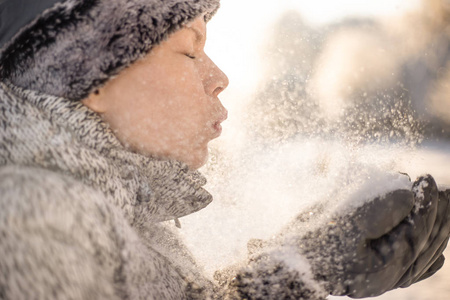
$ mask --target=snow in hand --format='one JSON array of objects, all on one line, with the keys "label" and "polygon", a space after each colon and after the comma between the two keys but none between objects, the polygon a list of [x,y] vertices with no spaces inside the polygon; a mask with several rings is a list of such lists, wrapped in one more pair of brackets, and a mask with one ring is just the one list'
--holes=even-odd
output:
[{"label": "snow in hand", "polygon": [[267,239],[274,235],[298,214],[319,203],[325,203],[330,211],[343,211],[356,207],[396,189],[412,189],[410,179],[399,166],[407,159],[409,150],[398,146],[365,146],[354,147],[343,142],[305,139],[300,139],[276,148],[245,151],[237,151],[231,162],[220,164],[206,176],[210,179],[207,188],[213,193],[215,200],[209,207],[197,213],[182,219],[182,232],[188,245],[209,274],[246,257],[248,240],[254,238]]}]

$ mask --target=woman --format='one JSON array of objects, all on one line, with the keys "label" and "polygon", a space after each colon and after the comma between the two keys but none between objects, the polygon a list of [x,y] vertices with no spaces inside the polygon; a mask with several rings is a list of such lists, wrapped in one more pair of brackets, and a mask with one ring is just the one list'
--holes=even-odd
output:
[{"label": "woman", "polygon": [[[365,294],[361,282],[346,273],[370,274],[371,268],[351,268],[358,257],[368,257],[366,252],[347,246],[353,255],[350,261],[338,260],[351,267],[344,270],[329,265],[336,262],[334,254],[317,252],[317,239],[338,247],[335,229],[328,236],[312,235],[298,248],[282,235],[283,245],[275,250],[270,246],[260,248],[249,263],[233,269],[216,284],[203,277],[196,264],[172,230],[173,224],[161,221],[173,220],[202,209],[212,201],[211,195],[201,187],[207,182],[196,169],[205,163],[208,142],[221,134],[220,124],[228,115],[217,97],[228,85],[228,79],[205,54],[206,23],[220,6],[217,0],[107,0],[26,1],[9,0],[0,2],[2,10],[0,69],[1,128],[0,167],[0,237],[0,298],[13,299],[42,298],[118,299],[122,298],[169,299],[243,298],[272,299],[324,299],[329,291],[357,295],[371,295],[398,286],[396,282],[373,287]],[[426,232],[416,233],[409,224],[399,227],[417,242],[405,251],[416,253],[408,262],[385,263],[382,270],[412,265],[422,250],[428,249],[426,265],[406,276],[413,281],[428,271],[432,273],[439,267],[442,250],[424,246],[429,244],[442,246],[450,230],[443,219],[436,220],[438,201],[434,181],[426,179],[429,186],[419,188],[430,208],[413,212],[413,192],[395,195],[404,206],[391,222],[399,222],[411,213],[428,225]],[[294,268],[281,258],[288,252],[299,261],[310,259],[316,281],[308,271]],[[355,245],[355,231],[363,240],[367,230],[351,229],[340,235],[345,245]],[[435,243],[428,242],[432,228],[438,228],[439,238]],[[448,200],[444,200],[445,207],[439,215],[448,214]],[[370,215],[370,211],[358,211],[358,216]],[[393,228],[384,228],[383,235],[389,235]],[[406,236],[401,234],[396,239],[401,240]],[[295,225],[290,233],[295,235]]]}]

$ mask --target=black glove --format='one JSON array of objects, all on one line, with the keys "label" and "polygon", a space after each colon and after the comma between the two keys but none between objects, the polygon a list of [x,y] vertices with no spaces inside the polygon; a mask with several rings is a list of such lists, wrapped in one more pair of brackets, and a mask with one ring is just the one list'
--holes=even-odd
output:
[{"label": "black glove", "polygon": [[[257,247],[255,254],[250,248],[249,259],[244,263],[233,265],[226,269],[218,271],[214,275],[218,288],[215,293],[214,299],[227,300],[253,299],[268,300],[288,299],[297,300],[301,299],[316,300],[325,300],[328,294],[323,288],[323,286],[314,281],[310,272],[308,262],[301,255],[296,248],[282,247],[271,247],[267,245],[261,240],[253,240],[249,242],[249,247]],[[256,242],[258,245],[250,245]]]},{"label": "black glove", "polygon": [[450,207],[449,203],[450,191],[438,192],[436,184],[431,176],[420,177],[413,185],[412,190],[397,190],[367,203],[352,213],[330,219],[326,226],[310,232],[296,242],[310,263],[316,278],[324,283],[329,291],[335,295],[346,295],[356,298],[375,296],[398,287],[406,287],[430,276],[442,267],[444,261],[443,252],[448,242],[450,231]]}]

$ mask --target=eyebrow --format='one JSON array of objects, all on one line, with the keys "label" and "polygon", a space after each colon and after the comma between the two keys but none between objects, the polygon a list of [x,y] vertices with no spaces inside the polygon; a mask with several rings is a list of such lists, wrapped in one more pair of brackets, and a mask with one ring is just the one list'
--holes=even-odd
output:
[{"label": "eyebrow", "polygon": [[197,28],[191,27],[185,27],[188,29],[194,32],[196,36],[196,42],[199,43],[205,38],[205,35],[198,30]]}]

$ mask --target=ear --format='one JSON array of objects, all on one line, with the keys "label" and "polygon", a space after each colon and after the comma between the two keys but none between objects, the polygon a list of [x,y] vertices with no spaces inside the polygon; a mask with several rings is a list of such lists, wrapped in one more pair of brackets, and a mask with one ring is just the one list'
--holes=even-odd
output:
[{"label": "ear", "polygon": [[95,90],[97,91],[92,92],[89,96],[81,101],[83,104],[95,112],[101,114],[107,111],[107,105],[106,100],[101,91],[99,90]]}]

